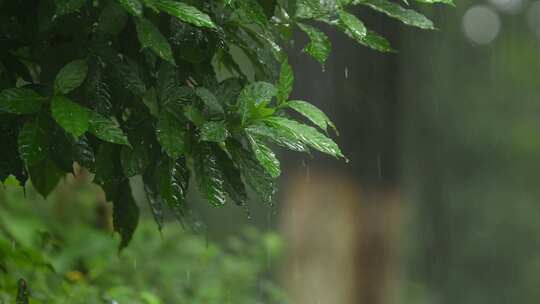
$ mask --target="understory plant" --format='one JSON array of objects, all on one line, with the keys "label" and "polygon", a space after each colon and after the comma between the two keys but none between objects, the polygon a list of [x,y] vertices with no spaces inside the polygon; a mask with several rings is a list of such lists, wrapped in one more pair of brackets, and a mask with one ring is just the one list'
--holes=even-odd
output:
[{"label": "understory plant", "polygon": [[[0,180],[12,175],[24,184],[28,179],[34,188],[46,197],[66,174],[86,170],[95,175],[94,182],[100,185],[113,205],[114,228],[121,236],[121,249],[128,244],[138,224],[139,210],[133,199],[128,178],[141,175],[156,224],[161,229],[166,208],[182,222],[189,211],[185,195],[191,181],[195,182],[203,198],[216,207],[229,202],[244,206],[247,199],[246,185],[263,201],[271,203],[276,192],[276,180],[282,171],[273,148],[279,146],[301,152],[318,151],[339,158],[345,158],[338,146],[328,135],[336,127],[326,115],[308,101],[288,100],[294,84],[294,75],[285,51],[292,46],[293,31],[300,30],[310,39],[303,51],[324,66],[331,49],[329,37],[317,27],[321,22],[333,26],[360,44],[378,51],[391,52],[392,48],[387,40],[369,29],[351,11],[352,6],[374,10],[412,26],[431,30],[435,27],[428,18],[410,8],[406,0],[401,3],[388,0],[32,0],[0,0],[0,154]],[[441,3],[452,4],[451,0],[416,0],[425,4]],[[295,111],[306,118],[306,122],[294,119],[289,115]]]}]

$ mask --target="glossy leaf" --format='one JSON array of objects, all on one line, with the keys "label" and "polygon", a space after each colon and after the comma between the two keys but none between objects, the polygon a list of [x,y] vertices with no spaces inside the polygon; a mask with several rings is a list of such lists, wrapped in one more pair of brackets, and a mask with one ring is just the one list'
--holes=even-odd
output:
[{"label": "glossy leaf", "polygon": [[224,175],[224,184],[225,190],[229,198],[236,204],[240,206],[245,205],[247,201],[247,193],[243,181],[242,181],[240,169],[238,167],[228,155],[219,147],[213,145],[213,150],[214,154],[217,158],[218,163]]},{"label": "glossy leaf", "polygon": [[362,4],[366,5],[375,10],[385,14],[391,17],[399,20],[405,24],[416,27],[424,29],[434,29],[433,22],[423,15],[415,11],[410,9],[406,9],[396,3],[385,0],[365,0]]},{"label": "glossy leaf", "polygon": [[56,122],[68,133],[77,138],[79,137],[87,131],[89,127],[89,123],[90,111],[71,100],[62,96],[54,96],[51,105],[51,113]]},{"label": "glossy leaf", "polygon": [[194,161],[194,164],[196,179],[200,193],[209,203],[216,207],[219,207],[225,204],[226,200],[226,196],[224,175],[218,163],[217,157],[212,151],[210,144],[200,144],[197,148]]},{"label": "glossy leaf", "polygon": [[147,200],[148,200],[149,206],[154,219],[160,231],[163,229],[164,216],[163,211],[165,205],[162,198],[159,194],[157,188],[157,184],[155,179],[152,173],[146,173],[143,177],[144,188]]},{"label": "glossy leaf", "polygon": [[331,44],[326,34],[319,30],[311,26],[302,23],[298,23],[299,28],[307,34],[310,40],[310,41],[303,49],[304,52],[308,54],[315,59],[323,66],[331,52]]},{"label": "glossy leaf", "polygon": [[185,214],[186,204],[186,197],[190,174],[184,158],[181,158],[175,161],[170,159],[162,159],[156,168],[155,173],[155,180],[160,197],[165,201],[169,209],[171,209],[177,220],[182,221]]},{"label": "glossy leaf", "polygon": [[69,63],[62,68],[57,75],[54,82],[54,90],[56,94],[66,94],[77,88],[82,84],[86,77],[88,71],[88,67],[86,61],[82,60],[76,60]]},{"label": "glossy leaf", "polygon": [[118,0],[118,1],[126,11],[130,14],[134,16],[140,16],[142,15],[143,7],[140,1],[138,0]]},{"label": "glossy leaf", "polygon": [[355,16],[345,11],[339,11],[339,24],[345,32],[345,33],[358,42],[362,43],[362,41],[366,38],[367,30],[365,26],[362,21]]},{"label": "glossy leaf", "polygon": [[274,178],[277,178],[281,174],[280,163],[273,151],[264,143],[258,138],[251,135],[248,135],[247,137],[250,143],[253,152],[260,165]]},{"label": "glossy leaf", "polygon": [[127,137],[117,123],[96,112],[91,112],[89,116],[89,127],[88,131],[100,139],[104,141],[116,144],[126,145],[130,145]]},{"label": "glossy leaf", "polygon": [[241,92],[238,98],[238,109],[241,116],[242,123],[244,123],[252,117],[255,111],[259,106],[263,106],[269,103],[273,97],[277,95],[277,90],[275,86],[269,83],[265,82],[256,82],[246,86]]},{"label": "glossy leaf", "polygon": [[202,125],[200,132],[200,136],[201,140],[206,141],[219,143],[225,141],[230,134],[224,121],[209,121]]},{"label": "glossy leaf", "polygon": [[172,159],[176,159],[180,157],[185,151],[186,147],[186,135],[185,124],[180,121],[171,113],[167,111],[162,111],[159,117],[156,128],[156,133],[157,139],[160,144],[164,150]]},{"label": "glossy leaf", "polygon": [[377,51],[384,52],[392,52],[394,51],[387,39],[383,37],[372,31],[368,31],[367,35],[366,36],[360,43]]},{"label": "glossy leaf", "polygon": [[33,114],[39,111],[45,100],[45,98],[41,96],[33,90],[25,88],[9,88],[11,89],[6,89],[0,92],[0,111],[2,111],[14,114]]},{"label": "glossy leaf", "polygon": [[155,25],[151,22],[143,18],[136,19],[136,27],[138,38],[143,48],[148,48],[155,52],[158,56],[174,65],[175,63],[172,53],[172,50],[167,40]]},{"label": "glossy leaf", "polygon": [[278,104],[285,102],[289,97],[292,91],[294,83],[294,74],[292,68],[286,59],[281,62],[281,67],[278,85],[277,90],[278,90],[277,95]]},{"label": "glossy leaf", "polygon": [[338,146],[335,142],[318,131],[314,128],[283,117],[269,117],[263,121],[270,127],[287,133],[292,137],[296,138],[307,145],[319,151],[333,156],[339,158],[344,157]]},{"label": "glossy leaf", "polygon": [[245,181],[257,194],[264,202],[271,203],[274,199],[277,190],[275,181],[257,161],[253,157],[251,153],[243,148],[239,143],[232,141],[227,141],[227,148],[231,153],[234,163],[238,166]]},{"label": "glossy leaf", "polygon": [[19,155],[22,159],[27,167],[32,166],[42,161],[47,157],[48,149],[48,138],[46,132],[37,120],[30,120],[24,124],[23,128],[20,130],[18,138],[18,149]]},{"label": "glossy leaf", "polygon": [[332,121],[327,117],[327,115],[315,106],[305,101],[298,100],[295,100],[287,102],[287,106],[293,109],[307,118],[313,123],[322,129],[322,130],[326,131],[329,126],[336,130],[336,128]]},{"label": "glossy leaf", "polygon": [[197,26],[211,28],[216,28],[216,26],[209,16],[196,8],[185,3],[172,0],[149,0],[147,1],[161,11],[164,12],[185,22],[193,24]]},{"label": "glossy leaf", "polygon": [[264,139],[281,146],[294,151],[301,152],[309,152],[309,147],[299,138],[287,130],[278,128],[273,128],[262,122],[257,122],[252,124],[245,128],[246,132],[251,135],[264,138]]}]

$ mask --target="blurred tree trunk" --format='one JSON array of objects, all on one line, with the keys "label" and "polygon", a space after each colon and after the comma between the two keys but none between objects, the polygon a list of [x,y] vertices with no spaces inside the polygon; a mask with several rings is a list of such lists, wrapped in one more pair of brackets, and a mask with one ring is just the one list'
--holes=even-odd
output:
[{"label": "blurred tree trunk", "polygon": [[400,212],[399,195],[392,189],[366,189],[361,191],[356,183],[343,176],[330,174],[324,171],[317,171],[308,176],[297,176],[289,180],[286,195],[285,207],[282,213],[283,231],[286,240],[288,256],[285,274],[286,281],[293,303],[350,304],[368,303],[373,304],[392,303],[397,271],[397,234],[400,222]]}]

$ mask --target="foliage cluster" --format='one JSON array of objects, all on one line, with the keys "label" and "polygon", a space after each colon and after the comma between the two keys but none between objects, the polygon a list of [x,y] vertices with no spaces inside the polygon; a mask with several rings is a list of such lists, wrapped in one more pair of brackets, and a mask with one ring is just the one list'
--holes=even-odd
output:
[{"label": "foliage cluster", "polygon": [[[104,188],[108,200],[114,202],[114,228],[122,235],[121,247],[127,246],[137,225],[140,212],[132,197],[128,178],[140,174],[156,221],[161,230],[164,208],[170,209],[180,221],[187,215],[185,195],[192,174],[203,197],[214,206],[222,206],[227,200],[243,206],[247,199],[246,184],[265,202],[272,201],[276,191],[275,180],[280,174],[280,163],[271,147],[280,146],[299,152],[319,151],[340,158],[344,157],[338,146],[328,135],[328,129],[336,128],[325,114],[308,102],[288,99],[293,88],[294,76],[284,49],[291,47],[293,30],[303,31],[311,40],[302,50],[323,65],[332,49],[326,34],[316,27],[316,23],[325,23],[335,27],[362,45],[384,52],[393,51],[388,41],[366,27],[349,9],[354,6],[372,9],[420,29],[434,29],[433,23],[420,13],[390,0],[127,0],[0,0],[0,134],[3,147],[0,152],[0,180],[12,174],[24,183],[28,178],[41,195],[47,196],[67,172],[72,172],[74,162],[95,174],[95,182]],[[314,126],[291,119],[290,112],[299,112]],[[416,2],[452,4],[451,0],[418,0]]]},{"label": "foliage cluster", "polygon": [[281,241],[275,234],[246,230],[242,236],[228,239],[224,244],[216,244],[199,235],[189,234],[173,226],[158,234],[151,219],[141,220],[138,231],[129,247],[125,249],[119,258],[115,239],[110,237],[112,229],[104,229],[103,214],[97,210],[95,200],[95,189],[83,184],[75,185],[61,184],[46,201],[29,189],[25,198],[20,187],[9,186],[3,191],[0,186],[0,303],[15,303],[18,288],[17,279],[24,278],[27,283],[26,294],[22,288],[18,299],[23,303],[79,303],[89,304],[116,303],[150,304],[171,303],[209,304],[216,303],[285,303],[282,291],[271,282],[267,273],[281,252]]}]

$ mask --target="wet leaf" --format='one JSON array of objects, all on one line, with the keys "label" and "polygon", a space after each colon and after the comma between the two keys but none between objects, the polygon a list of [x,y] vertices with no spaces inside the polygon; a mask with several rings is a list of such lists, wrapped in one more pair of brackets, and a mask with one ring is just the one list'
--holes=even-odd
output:
[{"label": "wet leaf", "polygon": [[217,158],[218,164],[224,174],[225,190],[229,198],[236,204],[240,206],[245,205],[247,201],[247,193],[243,181],[242,181],[240,169],[234,163],[232,160],[221,148],[214,145],[213,147],[213,151]]},{"label": "wet leaf", "polygon": [[275,86],[269,83],[265,82],[256,82],[246,86],[241,92],[238,98],[238,110],[241,117],[242,123],[244,124],[251,118],[255,115],[258,107],[264,106],[270,102],[273,97],[277,95],[277,90]]},{"label": "wet leaf", "polygon": [[125,26],[128,18],[126,11],[122,6],[115,2],[109,2],[103,9],[99,17],[98,22],[98,29],[103,32],[115,35],[121,32]]},{"label": "wet leaf", "polygon": [[172,54],[172,50],[167,40],[155,25],[151,22],[143,18],[136,19],[136,27],[138,38],[143,48],[149,48],[160,57],[174,65],[176,65]]},{"label": "wet leaf", "polygon": [[217,156],[212,152],[211,145],[203,143],[197,146],[194,162],[195,173],[199,191],[203,197],[215,207],[219,207],[225,204],[226,198],[224,175],[217,162]]},{"label": "wet leaf", "polygon": [[269,117],[263,121],[271,128],[279,130],[288,134],[290,137],[295,138],[307,145],[319,151],[333,156],[337,158],[344,157],[337,144],[332,140],[312,127],[300,123],[283,117]]},{"label": "wet leaf", "polygon": [[51,105],[51,113],[56,122],[68,133],[77,138],[79,137],[87,131],[89,127],[89,123],[90,111],[71,100],[66,97],[60,96],[54,96]]},{"label": "wet leaf", "polygon": [[249,141],[253,152],[260,165],[274,178],[277,178],[281,174],[280,163],[273,151],[264,143],[260,139],[256,137],[251,135],[246,135]]},{"label": "wet leaf", "polygon": [[225,141],[230,134],[227,128],[225,121],[210,121],[203,124],[200,131],[200,136],[201,140],[206,141],[219,143]]},{"label": "wet leaf", "polygon": [[243,148],[240,143],[231,140],[227,142],[227,148],[230,152],[234,162],[241,171],[242,176],[247,184],[251,187],[264,202],[271,203],[275,196],[277,190],[275,181],[257,161],[253,157],[251,153]]},{"label": "wet leaf", "polygon": [[419,13],[413,10],[404,8],[398,4],[385,0],[367,0],[360,3],[366,5],[375,10],[385,14],[391,17],[399,20],[405,24],[423,29],[433,29],[435,28],[431,20]]},{"label": "wet leaf", "polygon": [[138,0],[118,0],[118,1],[126,11],[130,14],[134,16],[140,16],[142,15],[143,7],[140,1]]},{"label": "wet leaf", "polygon": [[124,145],[130,145],[127,137],[117,123],[96,112],[91,112],[89,116],[89,129],[88,131],[100,139],[107,142]]},{"label": "wet leaf", "polygon": [[186,133],[185,124],[178,119],[171,113],[168,111],[162,111],[159,117],[156,128],[156,133],[157,139],[160,144],[166,153],[173,159],[177,159],[185,152],[186,148]]},{"label": "wet leaf", "polygon": [[147,1],[161,11],[164,12],[185,22],[193,24],[197,26],[211,28],[216,28],[216,26],[208,15],[202,12],[194,7],[184,3],[171,0],[149,0]]},{"label": "wet leaf", "polygon": [[77,88],[82,84],[86,77],[88,71],[88,67],[86,61],[82,60],[76,60],[69,63],[62,68],[57,75],[54,82],[54,90],[56,94],[66,94]]},{"label": "wet leaf", "polygon": [[299,28],[307,34],[310,40],[310,41],[303,49],[304,52],[308,54],[315,59],[323,66],[331,52],[331,44],[326,34],[319,30],[311,26],[302,23],[298,23]]},{"label": "wet leaf", "polygon": [[289,97],[292,91],[294,83],[294,76],[292,68],[285,58],[281,63],[281,67],[278,85],[277,90],[278,90],[277,95],[278,104],[285,102]]},{"label": "wet leaf", "polygon": [[40,124],[38,120],[31,120],[26,122],[19,133],[18,140],[18,149],[19,155],[23,160],[27,167],[39,163],[47,157],[48,149],[48,138],[46,132]]},{"label": "wet leaf", "polygon": [[308,102],[299,100],[287,101],[287,106],[293,109],[307,118],[313,123],[326,132],[329,126],[336,130],[336,128],[332,121],[327,117],[327,115],[315,106]]},{"label": "wet leaf", "polygon": [[11,88],[3,90],[0,94],[0,111],[2,111],[14,114],[33,114],[38,112],[41,108],[45,100],[45,98],[41,96],[33,90],[25,88]]},{"label": "wet leaf", "polygon": [[169,209],[171,209],[177,220],[182,221],[185,214],[186,202],[185,202],[190,175],[189,169],[188,169],[184,158],[180,158],[176,161],[164,158],[159,161],[154,174],[156,184],[159,195],[166,203]]},{"label": "wet leaf", "polygon": [[355,16],[345,11],[339,11],[339,26],[343,29],[345,33],[358,42],[362,43],[362,41],[366,38],[367,32],[366,28],[362,21]]}]

